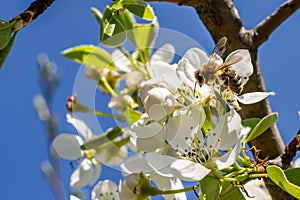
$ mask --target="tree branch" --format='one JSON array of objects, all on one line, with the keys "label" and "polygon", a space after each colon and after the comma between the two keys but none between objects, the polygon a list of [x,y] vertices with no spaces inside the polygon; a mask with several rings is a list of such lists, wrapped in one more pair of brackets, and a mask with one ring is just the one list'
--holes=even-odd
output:
[{"label": "tree branch", "polygon": [[23,12],[11,20],[12,21],[16,21],[16,22],[12,29],[14,32],[19,30],[24,27],[28,24],[33,20],[35,19],[47,9],[54,1],[55,0],[35,0],[35,1],[31,3],[29,7]]},{"label": "tree branch", "polygon": [[[232,0],[186,0],[166,0],[166,2],[172,2],[181,5],[189,5],[195,8],[200,18],[210,33],[216,43],[221,37],[225,36],[228,38],[226,55],[234,50],[243,48],[249,50],[254,68],[254,72],[244,89],[244,93],[256,91],[266,91],[265,85],[263,79],[257,57],[257,49],[267,38],[273,31],[277,27],[294,12],[299,8],[300,0],[291,0],[282,5],[275,13],[268,17],[253,30],[246,30],[243,25]],[[270,160],[283,154],[285,146],[275,123],[263,134],[251,142],[250,144],[261,150],[260,155],[261,159],[269,156]],[[244,119],[255,117],[262,118],[271,113],[271,108],[268,100],[263,100],[265,101],[250,105],[241,105],[242,109],[240,113],[241,117]],[[289,195],[282,190],[267,178],[266,184],[273,198],[277,200],[279,196],[282,199],[293,199],[293,197]]]},{"label": "tree branch", "polygon": [[268,16],[259,23],[253,30],[255,34],[254,47],[258,48],[260,45],[268,39],[269,35],[289,17],[297,10],[300,8],[300,0],[289,0],[284,3],[274,12],[269,16]]}]

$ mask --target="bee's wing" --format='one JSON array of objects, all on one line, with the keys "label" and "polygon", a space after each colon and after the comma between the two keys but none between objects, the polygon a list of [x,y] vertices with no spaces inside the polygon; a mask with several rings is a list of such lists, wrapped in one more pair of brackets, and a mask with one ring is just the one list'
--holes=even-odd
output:
[{"label": "bee's wing", "polygon": [[226,59],[226,61],[220,65],[215,69],[215,73],[216,72],[223,69],[224,68],[229,67],[227,66],[231,66],[237,63],[243,59],[242,57],[238,56],[233,56],[229,59]]},{"label": "bee's wing", "polygon": [[238,75],[246,80],[253,72],[253,66],[251,62],[251,59],[249,51],[245,49],[239,49],[229,54],[224,63],[232,62],[236,60],[237,60],[238,57],[242,58],[242,59],[235,63],[232,63],[231,66],[238,74]]},{"label": "bee's wing", "polygon": [[226,37],[222,37],[217,43],[215,47],[216,48],[214,48],[212,53],[215,53],[221,56],[223,55],[226,50],[227,37],[226,39]]}]

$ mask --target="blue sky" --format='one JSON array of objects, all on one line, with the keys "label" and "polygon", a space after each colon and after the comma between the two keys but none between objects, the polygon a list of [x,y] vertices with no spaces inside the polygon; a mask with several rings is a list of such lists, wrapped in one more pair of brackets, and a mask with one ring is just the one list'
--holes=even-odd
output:
[{"label": "blue sky", "polygon": [[[72,95],[74,81],[80,65],[63,58],[60,53],[65,49],[80,44],[99,44],[99,26],[89,10],[93,6],[101,10],[111,1],[104,0],[95,0],[83,1],[65,0],[55,2],[44,14],[18,34],[13,49],[0,73],[0,90],[1,94],[0,107],[0,132],[2,137],[0,141],[0,149],[2,153],[2,161],[0,167],[0,175],[1,179],[0,192],[1,199],[38,199],[49,200],[54,198],[40,171],[40,163],[47,159],[45,130],[34,109],[32,103],[33,97],[40,92],[38,82],[37,55],[42,52],[48,54],[50,60],[55,61],[62,79],[54,99],[54,111],[59,123],[59,133],[75,133],[75,129],[65,122],[65,105],[67,96]],[[278,28],[271,36],[268,41],[261,46],[258,53],[266,86],[268,91],[274,91],[276,96],[269,97],[273,111],[279,113],[278,127],[286,144],[292,139],[299,128],[299,117],[297,113],[300,108],[300,98],[299,79],[300,65],[298,61],[300,45],[300,12],[298,11]],[[152,4],[157,15],[161,27],[175,30],[185,34],[195,40],[210,52],[214,45],[208,33],[192,8],[164,3]],[[283,1],[240,1],[235,1],[246,28],[251,28],[279,6]],[[31,0],[20,1],[16,0],[0,1],[0,18],[7,21],[21,12],[30,4]],[[64,182],[67,183],[71,171],[68,162],[63,162],[64,176]],[[101,178],[113,176],[111,171],[107,169]],[[105,129],[109,126],[108,122],[101,119],[100,124]],[[97,94],[96,99],[102,98],[102,94]]]}]

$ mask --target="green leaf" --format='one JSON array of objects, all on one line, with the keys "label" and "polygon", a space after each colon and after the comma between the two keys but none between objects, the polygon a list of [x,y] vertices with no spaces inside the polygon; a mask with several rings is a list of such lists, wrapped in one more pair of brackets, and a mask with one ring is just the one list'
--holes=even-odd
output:
[{"label": "green leaf", "polygon": [[146,2],[142,0],[120,0],[122,1],[114,2],[112,3],[111,7],[117,9],[124,8],[131,12],[133,14],[145,20],[154,20],[155,17],[154,12],[151,6]]},{"label": "green leaf", "polygon": [[[269,127],[275,123],[278,117],[278,114],[276,113],[272,113],[268,115],[260,120],[254,127],[251,132],[250,132],[245,140],[245,143],[247,143],[252,140],[259,136],[266,131]],[[255,119],[251,122],[252,121],[245,122],[243,123],[249,124],[252,129],[251,125],[252,126],[258,121]]]},{"label": "green leaf", "polygon": [[201,196],[205,199],[217,199],[219,196],[221,188],[221,181],[217,178],[213,176],[209,176],[209,175],[200,181],[201,191]]},{"label": "green leaf", "polygon": [[143,1],[134,1],[134,3],[123,3],[124,7],[125,8],[129,10],[130,12],[139,17],[145,20],[154,20],[155,17],[154,12],[151,6],[147,3]]},{"label": "green leaf", "polygon": [[288,181],[300,187],[300,168],[294,168],[292,169],[288,169],[283,172],[285,173],[287,180],[288,178]]},{"label": "green leaf", "polygon": [[130,108],[127,108],[126,111],[123,112],[124,116],[125,116],[126,120],[130,126],[135,122],[139,120],[142,115],[141,113],[137,111]]},{"label": "green leaf", "polygon": [[115,69],[115,66],[113,61],[109,54],[104,50],[96,46],[90,45],[79,45],[81,46],[77,46],[64,50],[62,53],[62,55],[76,62],[87,65],[90,65],[101,68],[105,68],[113,70]]},{"label": "green leaf", "polygon": [[245,198],[242,193],[238,188],[233,186],[231,182],[225,181],[222,184],[222,188],[221,193],[219,197],[220,200],[233,200],[231,199],[238,200],[244,200]]},{"label": "green leaf", "polygon": [[108,143],[106,142],[110,142],[116,138],[122,135],[123,131],[120,127],[117,126],[108,132],[101,135],[89,141],[88,141],[81,146],[81,149],[86,150],[98,147],[98,146]]},{"label": "green leaf", "polygon": [[123,10],[121,13],[116,15],[116,17],[122,25],[123,26],[125,30],[129,30],[133,29],[135,22],[135,20],[131,13],[127,10]]},{"label": "green leaf", "polygon": [[7,46],[11,39],[12,31],[11,26],[8,25],[10,24],[2,20],[0,20],[0,50],[2,50]]},{"label": "green leaf", "polygon": [[246,119],[242,121],[242,125],[246,127],[250,127],[252,131],[257,124],[258,124],[261,119],[259,118],[249,118],[251,119]]},{"label": "green leaf", "polygon": [[111,47],[120,46],[126,39],[126,30],[122,23],[119,20],[117,16],[119,15],[117,11],[118,10],[113,9],[109,7],[106,7],[104,11],[103,17],[101,21],[100,35],[100,39],[101,43],[107,46]]},{"label": "green leaf", "polygon": [[99,24],[101,25],[103,16],[102,14],[97,8],[93,7],[92,6],[91,11],[93,15],[96,19]]},{"label": "green leaf", "polygon": [[128,36],[129,38],[138,48],[139,49],[151,48],[157,35],[158,29],[158,25],[155,21],[154,23],[146,24],[135,25],[132,30],[128,32]]},{"label": "green leaf", "polygon": [[276,184],[284,190],[293,196],[298,199],[300,199],[300,187],[290,182],[287,178],[284,172],[280,167],[276,166],[268,166],[267,169],[267,173],[270,179]]},{"label": "green leaf", "polygon": [[1,69],[6,60],[7,57],[12,48],[15,38],[17,34],[17,32],[15,32],[9,42],[4,49],[0,50],[0,69]]}]

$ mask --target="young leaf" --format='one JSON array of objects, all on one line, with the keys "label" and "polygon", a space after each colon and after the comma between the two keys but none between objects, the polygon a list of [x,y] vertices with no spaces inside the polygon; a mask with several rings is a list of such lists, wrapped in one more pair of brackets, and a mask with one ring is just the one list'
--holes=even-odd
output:
[{"label": "young leaf", "polygon": [[201,191],[201,195],[207,199],[218,199],[220,192],[221,187],[221,183],[220,179],[216,178],[217,177],[209,176],[209,175],[200,181]]},{"label": "young leaf", "polygon": [[111,5],[111,7],[117,9],[124,8],[131,12],[133,14],[145,20],[154,20],[155,16],[153,10],[148,3],[142,0],[121,0],[123,1],[113,2]]},{"label": "young leaf", "polygon": [[4,49],[0,50],[0,69],[2,68],[3,64],[4,64],[7,57],[13,45],[15,38],[17,34],[17,32],[15,32],[9,42]]},{"label": "young leaf", "polygon": [[123,131],[120,127],[117,126],[108,132],[101,135],[89,141],[88,141],[81,146],[81,149],[86,150],[90,149],[95,148],[108,142],[113,140],[118,137],[122,135]]},{"label": "young leaf", "polygon": [[267,169],[267,173],[270,179],[276,184],[284,190],[293,196],[298,199],[300,199],[300,187],[290,182],[287,178],[284,172],[280,167],[276,166],[272,165],[274,166],[268,166]]},{"label": "young leaf", "polygon": [[139,112],[135,110],[129,108],[128,107],[124,113],[123,111],[123,113],[125,117],[127,122],[128,122],[129,126],[130,126],[135,122],[140,119],[140,118],[142,114]]},{"label": "young leaf", "polygon": [[96,46],[90,45],[79,45],[81,46],[77,46],[64,50],[62,53],[62,55],[76,62],[87,65],[91,65],[96,67],[103,68],[111,69],[111,70],[115,69],[115,66],[113,61],[109,54],[104,50]]},{"label": "young leaf", "polygon": [[131,41],[139,48],[137,49],[151,48],[157,35],[158,30],[158,26],[157,22],[153,22],[155,23],[145,24],[135,25],[132,30],[128,32],[128,36]]},{"label": "young leaf", "polygon": [[125,2],[127,3],[123,3],[124,7],[125,8],[129,10],[130,12],[139,17],[146,20],[154,20],[155,16],[152,8],[149,4],[141,0],[130,0],[133,2],[127,1]]},{"label": "young leaf", "polygon": [[231,182],[225,181],[223,181],[222,185],[221,189],[222,187],[221,193],[219,197],[219,199],[225,200],[229,200],[236,199],[241,200],[245,199],[243,195],[240,190],[236,187],[233,186]]},{"label": "young leaf", "polygon": [[109,7],[106,7],[104,11],[103,17],[101,21],[100,36],[100,41],[105,45],[111,47],[120,46],[126,39],[126,30],[122,23],[121,23],[117,17],[117,15],[119,15],[117,11]]},{"label": "young leaf", "polygon": [[295,168],[291,169],[288,169],[284,171],[284,172],[286,176],[286,177],[289,181],[290,182],[298,186],[299,188],[300,186],[300,168]]},{"label": "young leaf", "polygon": [[[277,120],[278,116],[278,114],[276,113],[272,113],[263,118],[259,121],[248,135],[246,139],[245,138],[245,143],[246,143],[252,140],[257,137],[263,133]],[[254,121],[253,120],[252,125],[256,122]],[[247,123],[251,125],[249,122]]]},{"label": "young leaf", "polygon": [[92,6],[91,11],[93,15],[96,19],[99,24],[101,25],[103,16],[102,14],[97,8],[93,7]]},{"label": "young leaf", "polygon": [[7,25],[9,25],[10,24],[2,20],[0,20],[0,50],[2,50],[7,46],[11,39],[12,31],[11,27]]}]

